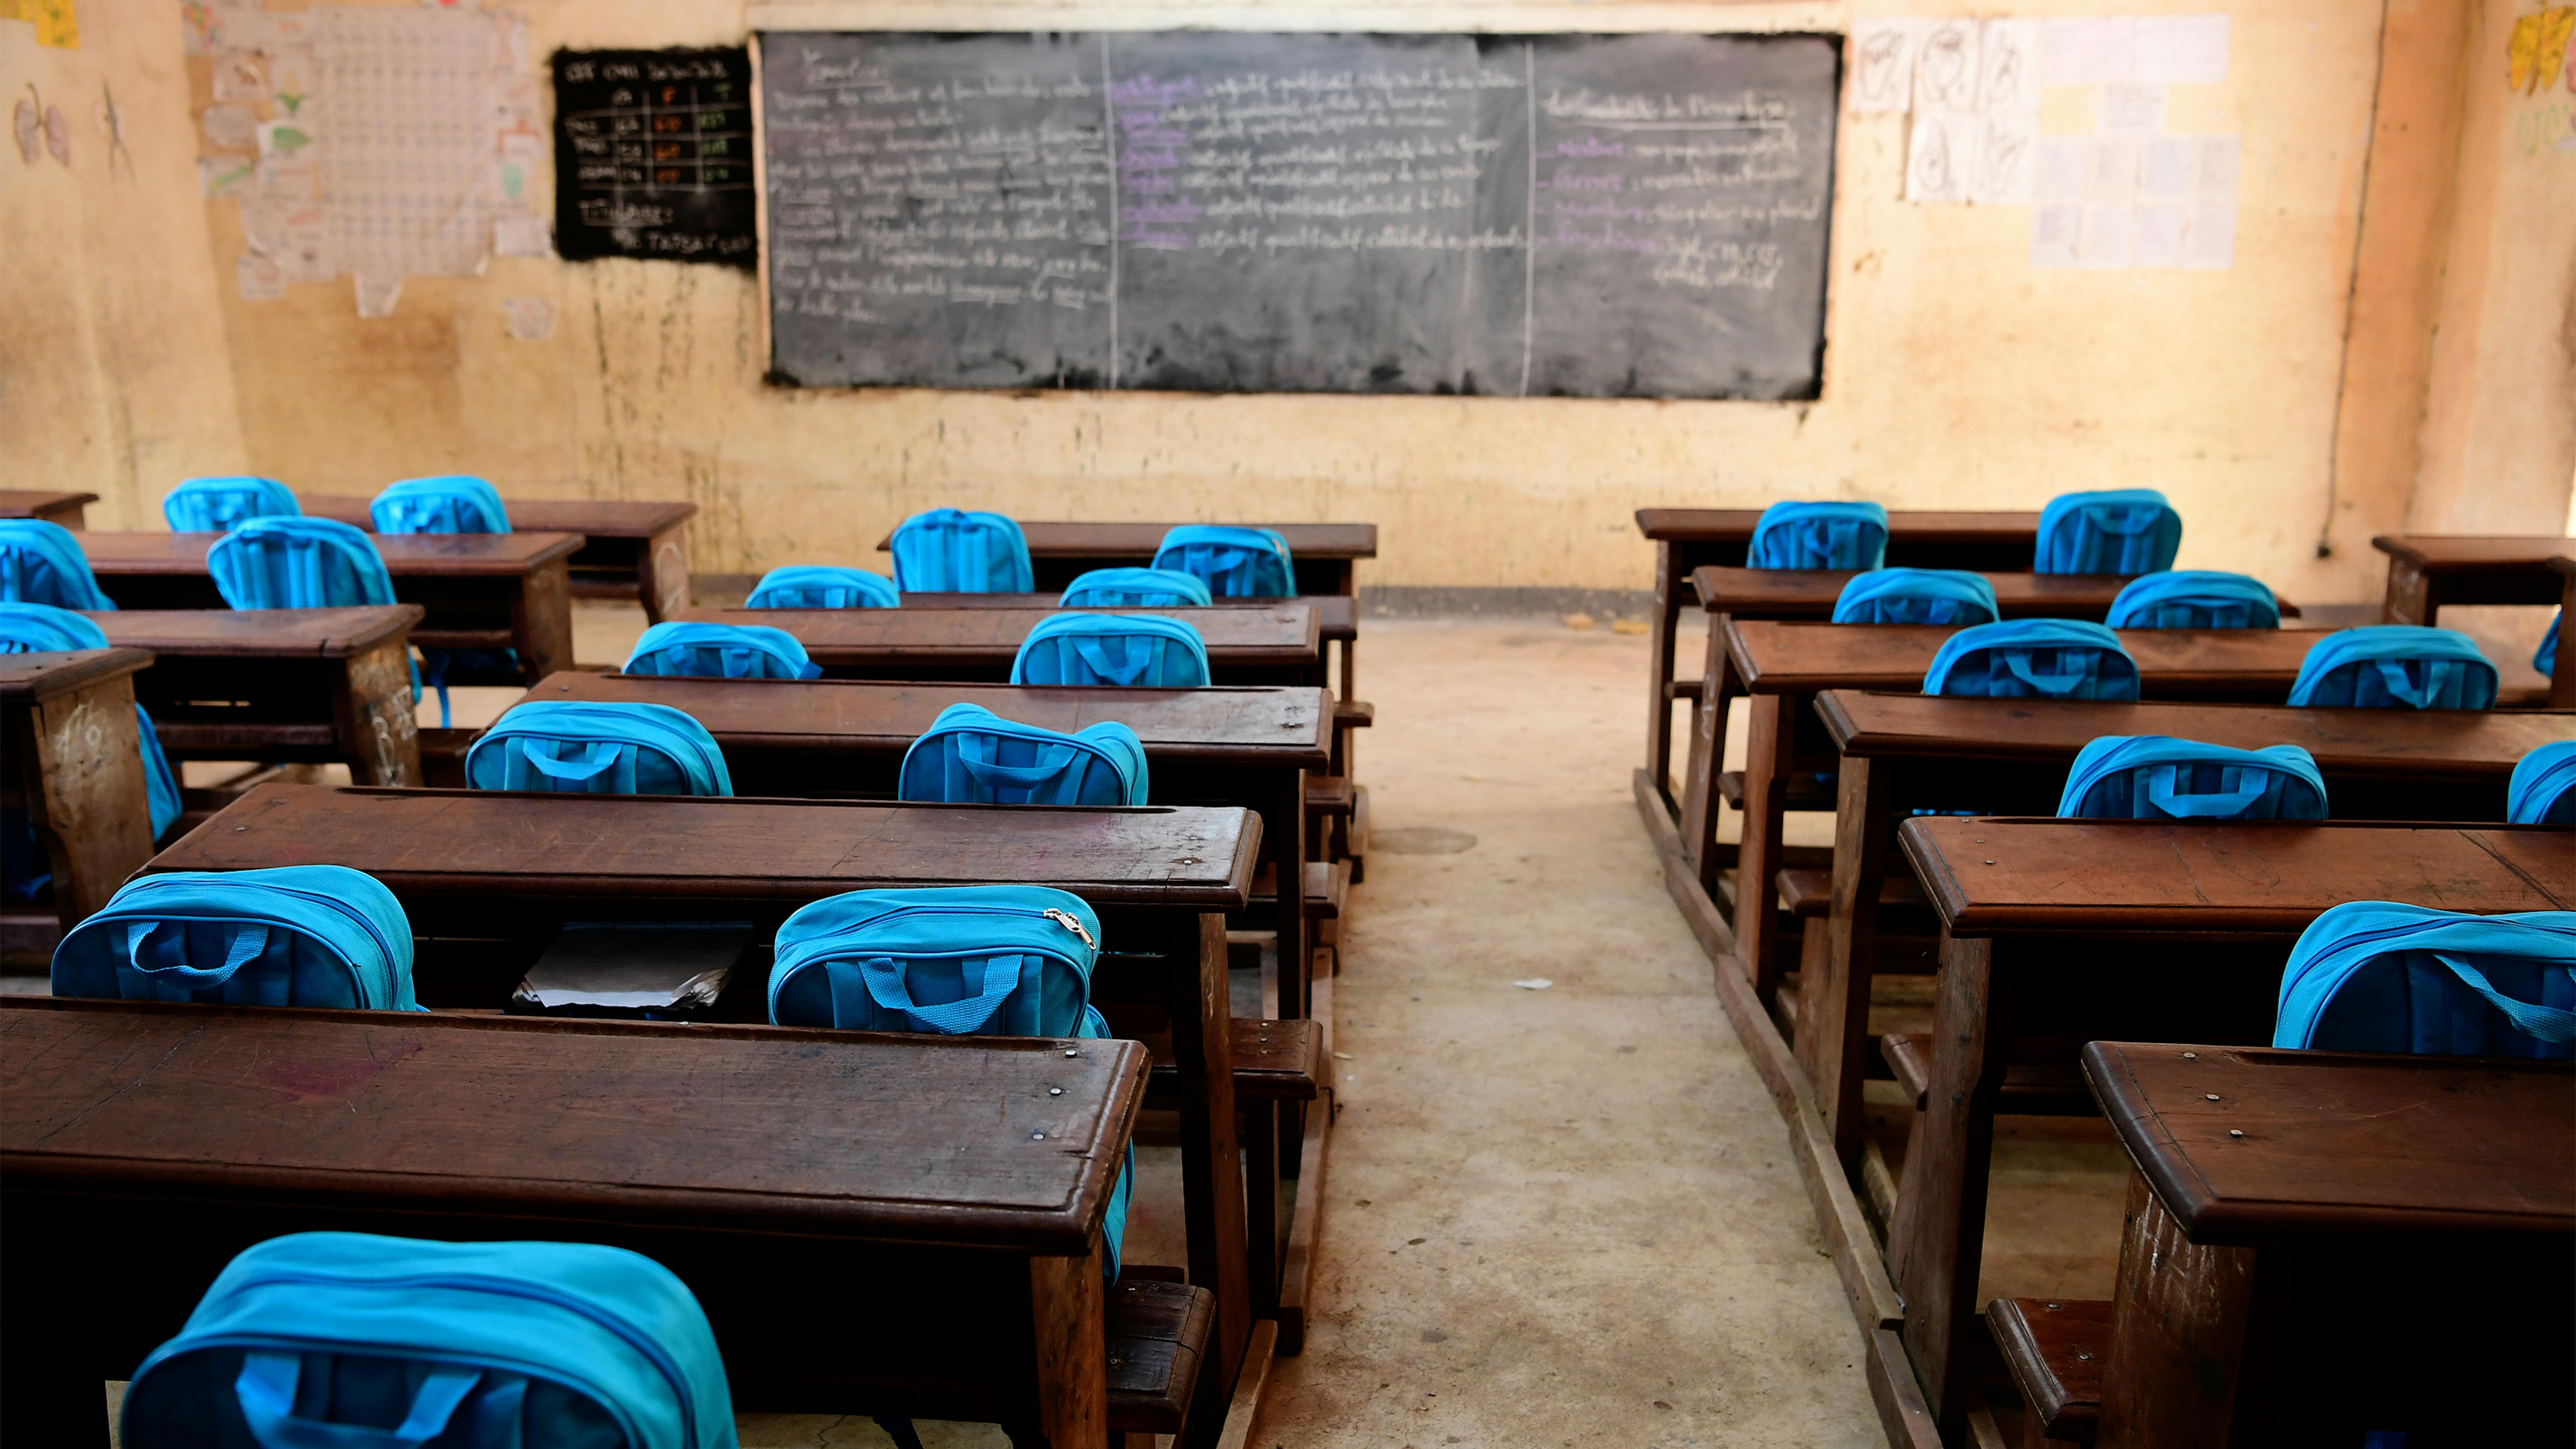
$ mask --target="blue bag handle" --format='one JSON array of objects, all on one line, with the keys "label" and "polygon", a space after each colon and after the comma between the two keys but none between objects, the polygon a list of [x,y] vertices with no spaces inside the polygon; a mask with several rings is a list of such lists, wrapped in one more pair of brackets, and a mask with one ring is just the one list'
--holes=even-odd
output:
[{"label": "blue bag handle", "polygon": [[[2048,697],[2063,697],[2081,686],[2087,676],[2086,670],[2080,662],[2072,673],[2041,676],[2034,673],[2030,661],[2030,650],[2021,648],[2007,648],[1994,651],[2010,672],[2024,683]],[[2065,656],[2065,650],[2061,649],[2061,661]]]},{"label": "blue bag handle", "polygon": [[916,1005],[911,998],[903,975],[890,956],[867,957],[855,962],[840,957],[824,962],[832,994],[834,1026],[843,1027],[862,1018],[860,993],[880,1008],[901,1013],[916,1029],[950,1035],[972,1034],[987,1026],[1017,985],[1025,956],[1015,953],[992,956],[985,961],[982,989],[978,996],[933,1006]]},{"label": "blue bag handle", "polygon": [[[587,782],[613,770],[607,786],[607,793],[636,794],[636,752],[631,743],[605,740],[574,742],[523,736],[515,739],[516,748],[505,752],[504,790],[527,790],[536,785],[539,774],[558,781]],[[590,757],[583,760],[566,760],[564,752],[575,747],[586,751]]]},{"label": "blue bag handle", "polygon": [[2161,524],[2167,506],[2159,504],[2133,504],[2125,507],[2096,509],[2091,515],[2092,522],[2107,533],[2123,536],[2135,536]]},{"label": "blue bag handle", "polygon": [[[264,1449],[416,1449],[444,1433],[459,1406],[485,1376],[481,1370],[444,1367],[429,1374],[418,1389],[403,1423],[392,1430],[295,1418],[293,1409],[301,1368],[301,1353],[247,1352],[235,1384],[236,1398],[254,1440]],[[491,1415],[477,1413],[478,1428],[489,1421]],[[524,1393],[524,1379],[519,1379],[513,1399]]]},{"label": "blue bag handle", "polygon": [[977,758],[976,750],[992,743],[989,736],[962,732],[955,739],[958,762],[979,783],[989,785],[999,783],[1033,788],[1055,779],[1076,756],[1072,746],[1046,745],[1039,764],[1028,766],[1011,766],[994,763],[989,757]]},{"label": "blue bag handle", "polygon": [[2434,950],[2433,954],[2461,980],[2504,1014],[2519,1031],[2546,1042],[2561,1043],[2576,1041],[2576,1012],[2523,1001],[2497,991],[2479,970],[2462,957],[2449,952]]},{"label": "blue bag handle", "polygon": [[128,925],[126,951],[128,968],[149,979],[180,984],[189,987],[216,985],[229,980],[243,964],[265,951],[269,926],[261,922],[241,922],[226,941],[226,959],[220,968],[197,968],[183,964],[165,967],[147,966],[140,961],[140,946],[164,921],[135,921]]},{"label": "blue bag handle", "polygon": [[1111,666],[1098,636],[1075,636],[1071,641],[1077,654],[1098,673],[1118,685],[1132,685],[1153,662],[1151,643],[1143,635],[1125,635],[1127,662],[1123,667]]},{"label": "blue bag handle", "polygon": [[2392,696],[2416,708],[2427,708],[2449,681],[2457,662],[2450,660],[2426,660],[2425,682],[2420,690],[2409,684],[2403,662],[2395,659],[2380,658],[2372,661],[2377,667],[2384,685]]},{"label": "blue bag handle", "polygon": [[2203,818],[2233,815],[2260,800],[2270,787],[2268,772],[2249,769],[2244,772],[2254,782],[2233,792],[2200,794],[2182,793],[2175,788],[2179,764],[2162,764],[2150,767],[2147,778],[2148,798],[2152,804],[2169,815],[2182,818]]}]

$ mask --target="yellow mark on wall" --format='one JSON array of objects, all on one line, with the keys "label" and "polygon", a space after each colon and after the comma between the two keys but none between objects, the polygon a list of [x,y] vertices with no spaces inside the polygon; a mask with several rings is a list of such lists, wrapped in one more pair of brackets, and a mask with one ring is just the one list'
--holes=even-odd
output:
[{"label": "yellow mark on wall", "polygon": [[78,48],[78,29],[73,0],[0,0],[0,19],[25,20],[34,26],[36,40],[41,44],[65,49]]},{"label": "yellow mark on wall", "polygon": [[2564,67],[2571,36],[2576,36],[2576,6],[2556,6],[2517,19],[2508,37],[2508,88],[2515,93],[2531,94],[2553,81]]}]

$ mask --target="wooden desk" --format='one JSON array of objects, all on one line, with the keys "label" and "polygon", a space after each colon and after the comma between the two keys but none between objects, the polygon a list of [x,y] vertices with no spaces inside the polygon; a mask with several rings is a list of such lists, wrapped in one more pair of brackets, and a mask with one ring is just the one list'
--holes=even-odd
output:
[{"label": "wooden desk", "polygon": [[406,639],[425,611],[415,604],[297,610],[125,610],[88,612],[114,645],[150,650],[156,662],[136,679],[136,694],[152,717],[165,753],[172,759],[346,762],[356,783],[399,787],[423,783]]},{"label": "wooden desk", "polygon": [[[677,1273],[709,1315],[737,1409],[909,1414],[1002,1422],[1062,1447],[1107,1444],[1100,1228],[1142,1095],[1147,1054],[1136,1042],[974,1038],[9,998],[0,1004],[0,1178],[12,1303],[1,1362],[11,1442],[104,1445],[100,1380],[122,1377],[177,1329],[227,1259],[251,1244],[286,1232],[331,1229],[450,1239],[529,1238],[601,1242],[642,1252]],[[863,1300],[902,1305],[901,1312],[840,1311]]]},{"label": "wooden desk", "polygon": [[[1215,1376],[1198,1399],[1201,1426],[1221,1420],[1250,1332],[1243,1182],[1235,1128],[1224,913],[1248,905],[1262,827],[1248,811],[1194,807],[1109,810],[743,799],[387,790],[270,784],[257,787],[148,864],[149,871],[249,869],[283,864],[336,863],[372,874],[400,899],[422,944],[415,980],[424,1005],[479,1004],[508,989],[535,956],[530,940],[571,919],[751,919],[764,934],[799,906],[861,888],[1003,883],[1051,886],[1081,895],[1100,914],[1107,951],[1095,980],[1095,999],[1140,999],[1167,1012],[1179,1077],[1190,1281],[1216,1295]],[[737,972],[737,984],[760,1000],[765,971]]]},{"label": "wooden desk", "polygon": [[28,518],[52,522],[75,532],[82,531],[85,525],[85,507],[99,499],[95,493],[37,490],[0,489],[0,518]]},{"label": "wooden desk", "polygon": [[[1358,631],[1355,595],[1311,594],[1284,599],[1217,599],[1210,607],[1263,608],[1287,601],[1311,607],[1317,615],[1320,641],[1338,652],[1337,693],[1344,700],[1355,698],[1355,648]],[[901,595],[903,608],[979,608],[1060,610],[1059,594],[994,594],[926,593]]]},{"label": "wooden desk", "polygon": [[2551,604],[2560,599],[2561,585],[2549,562],[2555,557],[2576,556],[2576,540],[2562,537],[2383,535],[2372,538],[2373,547],[2390,556],[2382,623],[2433,625],[2443,605]]},{"label": "wooden desk", "polygon": [[[1761,509],[1645,508],[1634,514],[1641,534],[1656,545],[1655,595],[1650,625],[1650,682],[1646,769],[1654,797],[1673,807],[1669,785],[1672,738],[1670,704],[1676,699],[1689,697],[1697,682],[1675,679],[1676,625],[1686,600],[1686,580],[1703,565],[1742,567]],[[1887,565],[2005,571],[2026,568],[2036,559],[2037,512],[1941,512],[1905,511],[1890,513]]]},{"label": "wooden desk", "polygon": [[2576,709],[2576,557],[2560,556],[2550,560],[2550,568],[2562,581],[2561,611],[2557,620],[2558,642],[2548,698],[2553,709]]},{"label": "wooden desk", "polygon": [[2187,1039],[2239,1045],[2269,1042],[2282,967],[2299,933],[2329,906],[2352,900],[2392,900],[2475,914],[2569,909],[2576,901],[2565,832],[2551,829],[2384,824],[2203,823],[1911,818],[1897,836],[1943,924],[1925,1109],[1918,1113],[1887,1235],[1889,1271],[1906,1307],[1901,1340],[1927,1398],[1952,1430],[1964,1424],[1969,1398],[1967,1358],[1954,1349],[1975,1326],[1994,1116],[2008,1066],[2071,1066],[2080,1042],[2097,1039]]},{"label": "wooden desk", "polygon": [[[1005,682],[1023,638],[1041,621],[1062,610],[1046,608],[873,609],[806,610],[691,609],[684,617],[697,621],[780,628],[797,637],[828,678]],[[1114,609],[1089,612],[1154,614],[1188,621],[1198,629],[1207,647],[1214,683],[1241,685],[1320,685],[1320,622],[1313,608],[1284,601],[1262,608]]]},{"label": "wooden desk", "polygon": [[1861,1083],[1868,1061],[1866,1018],[1878,941],[1878,914],[1898,824],[1914,809],[1974,808],[1993,815],[2053,815],[2075,754],[2100,735],[2163,735],[2246,749],[2286,743],[2308,749],[2326,778],[2332,814],[2343,820],[2504,820],[2506,787],[2516,761],[2547,742],[2576,738],[2576,714],[2517,713],[2077,701],[1956,699],[1834,690],[1819,695],[1816,709],[1839,755],[1833,914],[1825,954],[1801,987],[1796,1048],[1845,1165],[1855,1165],[1861,1148]]},{"label": "wooden desk", "polygon": [[[567,560],[582,544],[579,535],[520,532],[503,535],[379,535],[373,539],[389,571],[399,602],[423,606],[424,626],[412,630],[409,643],[424,648],[472,650],[517,649],[520,669],[506,674],[450,673],[450,684],[526,684],[573,665]],[[125,610],[221,609],[225,606],[207,568],[206,553],[222,535],[213,533],[82,533],[84,551],[104,590]]]},{"label": "wooden desk", "polygon": [[[568,560],[571,597],[635,601],[643,607],[650,623],[676,617],[690,605],[686,525],[699,509],[696,503],[586,499],[507,499],[504,504],[513,530],[578,534],[584,541]],[[298,498],[307,515],[328,517],[374,531],[369,497],[305,494]]]},{"label": "wooden desk", "polygon": [[[1165,535],[1180,523],[1020,521],[1033,566],[1034,588],[1058,593],[1082,573],[1099,568],[1149,566]],[[1291,552],[1297,593],[1356,595],[1355,562],[1377,557],[1377,526],[1366,523],[1241,524],[1279,531]],[[890,552],[891,534],[876,545],[879,552]]]},{"label": "wooden desk", "polygon": [[2368,1429],[2404,1429],[2431,1442],[2510,1444],[2567,1443],[2576,1430],[2564,1379],[2576,1336],[2576,1081],[2566,1064],[2095,1041],[2082,1049],[2083,1071],[2135,1166],[2103,1372],[2100,1444],[2155,1449],[2283,1442],[2360,1443]]},{"label": "wooden desk", "polygon": [[12,900],[0,904],[0,952],[27,965],[48,959],[61,933],[104,906],[120,884],[153,854],[147,784],[134,708],[134,676],[154,663],[152,653],[131,647],[101,650],[0,654],[0,743],[9,766],[0,770],[0,803],[23,809],[52,870],[51,908]]}]

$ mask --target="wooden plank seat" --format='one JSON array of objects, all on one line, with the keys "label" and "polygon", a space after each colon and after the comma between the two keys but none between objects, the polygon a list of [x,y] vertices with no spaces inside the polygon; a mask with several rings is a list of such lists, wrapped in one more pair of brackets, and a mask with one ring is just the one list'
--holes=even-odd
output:
[{"label": "wooden plank seat", "polygon": [[1309,775],[1305,783],[1306,814],[1311,818],[1347,819],[1356,808],[1357,790],[1354,783],[1343,777],[1324,775]]},{"label": "wooden plank seat", "polygon": [[[1321,1091],[1321,1026],[1312,1020],[1234,1018],[1231,1023],[1229,1040],[1237,1102],[1312,1101]],[[1150,1033],[1142,1037],[1153,1051],[1155,1064],[1149,1084],[1157,1097],[1176,1089],[1177,1075],[1167,1042]]]},{"label": "wooden plank seat", "polygon": [[[2008,1069],[1998,1091],[1995,1111],[2000,1115],[2043,1116],[2087,1116],[2095,1114],[2094,1103],[2079,1074],[2060,1063],[2017,1063]],[[1931,1075],[1932,1044],[1928,1033],[1890,1033],[1880,1038],[1880,1055],[1916,1112],[1925,1110]]]},{"label": "wooden plank seat", "polygon": [[1106,1336],[1107,1425],[1112,1434],[1177,1435],[1185,1431],[1215,1321],[1213,1295],[1204,1288],[1125,1274],[1107,1294],[1104,1309]]},{"label": "wooden plank seat", "polygon": [[[1349,864],[1309,861],[1303,865],[1303,914],[1310,920],[1339,920],[1345,904],[1350,877]],[[1277,904],[1277,876],[1270,864],[1265,863],[1252,886],[1252,909],[1256,912],[1275,911]]]},{"label": "wooden plank seat", "polygon": [[2051,1449],[2057,1445],[2094,1443],[2098,1423],[2103,1373],[2109,1345],[2112,1302],[2105,1300],[1997,1298],[1986,1309],[1987,1326],[2024,1402],[2027,1415],[2023,1449]]},{"label": "wooden plank seat", "polygon": [[[504,500],[511,526],[516,531],[580,534],[582,546],[568,558],[569,589],[573,598],[634,601],[642,605],[651,623],[674,617],[690,603],[686,526],[699,507],[688,501],[637,501],[594,499],[513,499]],[[357,496],[302,494],[298,499],[307,515],[329,517],[372,531],[371,499]]]},{"label": "wooden plank seat", "polygon": [[[1803,919],[1829,916],[1831,905],[1831,876],[1828,870],[1810,868],[1794,868],[1781,870],[1776,877],[1784,911]],[[1926,913],[1926,926],[1937,929],[1937,919],[1929,917],[1929,904],[1918,884],[1909,878],[1892,876],[1882,884],[1879,902],[1880,910],[1918,908]]]},{"label": "wooden plank seat", "polygon": [[[1799,772],[1789,776],[1783,795],[1782,808],[1787,811],[1823,812],[1833,810],[1837,792],[1831,780],[1810,772]],[[1723,771],[1717,777],[1717,794],[1729,807],[1740,811],[1744,808],[1745,774],[1741,771]]]}]

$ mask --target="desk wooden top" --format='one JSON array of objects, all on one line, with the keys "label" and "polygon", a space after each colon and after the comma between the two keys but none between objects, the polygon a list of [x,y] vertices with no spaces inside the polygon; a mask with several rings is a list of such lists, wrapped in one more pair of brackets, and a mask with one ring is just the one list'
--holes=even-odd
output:
[{"label": "desk wooden top", "polygon": [[0,1002],[0,1171],[12,1192],[121,1190],[366,1208],[433,1199],[449,1211],[684,1230],[783,1233],[862,1241],[988,1247],[1051,1255],[1084,1252],[1120,1170],[1149,1063],[1137,1042],[1025,1040],[689,1025],[12,998]]},{"label": "desk wooden top", "polygon": [[304,657],[344,658],[402,638],[420,624],[426,612],[416,603],[315,609],[85,611],[85,616],[101,626],[113,644],[128,645],[174,656],[264,658]]},{"label": "desk wooden top", "polygon": [[605,675],[573,670],[551,676],[530,690],[527,700],[656,703],[678,708],[701,722],[725,749],[840,750],[899,755],[952,703],[977,703],[1008,720],[1069,732],[1107,720],[1129,725],[1145,745],[1149,760],[1193,760],[1216,764],[1323,770],[1328,762],[1330,706],[1325,690],[1309,687],[1219,687],[1176,689],[718,679]]},{"label": "desk wooden top", "polygon": [[2099,735],[2165,735],[2248,750],[2286,742],[2306,749],[2327,773],[2505,779],[2522,756],[2546,743],[2576,738],[2576,713],[2308,708],[2266,705],[1938,698],[1916,694],[1831,690],[1819,696],[1817,710],[1841,753],[1864,757],[2065,761]]},{"label": "desk wooden top", "polygon": [[154,656],[144,649],[113,647],[105,650],[49,651],[0,654],[0,699],[15,704],[26,704],[139,671],[152,665]]},{"label": "desk wooden top", "polygon": [[[479,576],[521,577],[576,552],[584,542],[580,535],[554,532],[516,532],[508,534],[376,535],[371,537],[392,576],[466,577]],[[206,553],[224,534],[208,533],[85,532],[78,535],[93,572],[103,577],[158,575],[199,576],[207,575]]]},{"label": "desk wooden top", "polygon": [[86,507],[100,498],[94,493],[41,490],[0,489],[0,518],[42,518],[54,512]]},{"label": "desk wooden top", "polygon": [[[513,530],[573,533],[595,538],[647,538],[694,516],[699,506],[692,502],[559,499],[504,499],[505,509]],[[371,498],[353,495],[299,494],[299,503],[308,516],[328,517],[372,531]]]},{"label": "desk wooden top", "polygon": [[[1862,573],[1855,571],[1783,570],[1706,565],[1694,570],[1689,579],[1704,610],[1773,619],[1806,618],[1829,619],[1844,588]],[[1995,590],[2002,617],[2063,617],[2099,620],[2106,616],[2122,588],[2134,579],[2124,576],[1986,572],[1983,576]],[[2276,598],[2284,618],[2299,616],[2297,608]]]},{"label": "desk wooden top", "polygon": [[2547,1239],[2562,1248],[2576,1225],[2576,1080],[2570,1064],[2096,1041],[2083,1047],[2083,1071],[2134,1163],[2194,1243],[2238,1246],[2359,1239],[2418,1249],[2516,1239]]},{"label": "desk wooden top", "polygon": [[[1327,594],[1214,600],[1209,608],[1265,608],[1287,602],[1311,607],[1317,614],[1321,639],[1329,641],[1347,641],[1357,638],[1357,599],[1349,595]],[[1057,594],[1037,593],[968,594],[960,593],[917,593],[900,595],[903,608],[1035,609],[1056,612],[1066,611]],[[1081,612],[1099,611],[1086,606]]]},{"label": "desk wooden top", "polygon": [[258,786],[148,863],[149,871],[249,869],[291,864],[336,863],[375,876],[404,901],[436,899],[451,906],[499,897],[741,904],[748,909],[789,907],[858,888],[987,883],[1034,884],[1069,890],[1097,906],[1194,912],[1242,909],[1248,902],[1261,839],[1259,817],[1239,808],[1153,807],[1109,809],[412,790],[271,784]]},{"label": "desk wooden top", "polygon": [[1916,817],[1901,824],[1898,840],[1950,933],[1957,936],[2214,934],[2294,937],[2330,906],[2357,900],[2400,901],[2451,911],[2487,914],[2576,908],[2576,851],[2562,828],[2371,823],[2104,821]]},{"label": "desk wooden top", "polygon": [[[1903,511],[1889,512],[1890,540],[2007,545],[2019,543],[2035,546],[2040,514],[2034,511]],[[1648,539],[1706,543],[1749,543],[1763,509],[1642,508],[1634,514],[1642,535]]]},{"label": "desk wooden top", "polygon": [[[1728,623],[1730,658],[1745,688],[1753,693],[1816,693],[1829,689],[1894,691],[1919,688],[1939,648],[1956,629],[1945,626],[1876,625],[1737,620]],[[2325,635],[2314,631],[2255,630],[2150,630],[2119,630],[2116,634],[2139,668],[2146,693],[2189,693],[2221,688],[2242,695],[2287,695],[2309,648]]]},{"label": "desk wooden top", "polygon": [[2550,567],[2552,558],[2576,557],[2576,539],[2546,536],[2482,536],[2382,535],[2372,538],[2373,548],[2427,572],[2458,573],[2534,571]]},{"label": "desk wooden top", "polygon": [[[690,609],[679,617],[694,621],[781,628],[798,639],[814,662],[831,668],[911,661],[927,664],[1011,663],[1030,628],[1063,610],[1047,608],[878,609]],[[1320,650],[1320,625],[1316,610],[1300,601],[1260,608],[1100,609],[1080,612],[1153,614],[1188,621],[1199,631],[1213,663],[1220,665],[1292,665],[1315,662]]]},{"label": "desk wooden top", "polygon": [[[1020,521],[1020,525],[1032,558],[1122,558],[1145,564],[1158,551],[1164,535],[1183,524],[1163,522]],[[1371,523],[1236,524],[1279,531],[1293,558],[1374,559],[1377,555],[1377,527]],[[878,551],[890,551],[890,534],[876,545]]]}]

